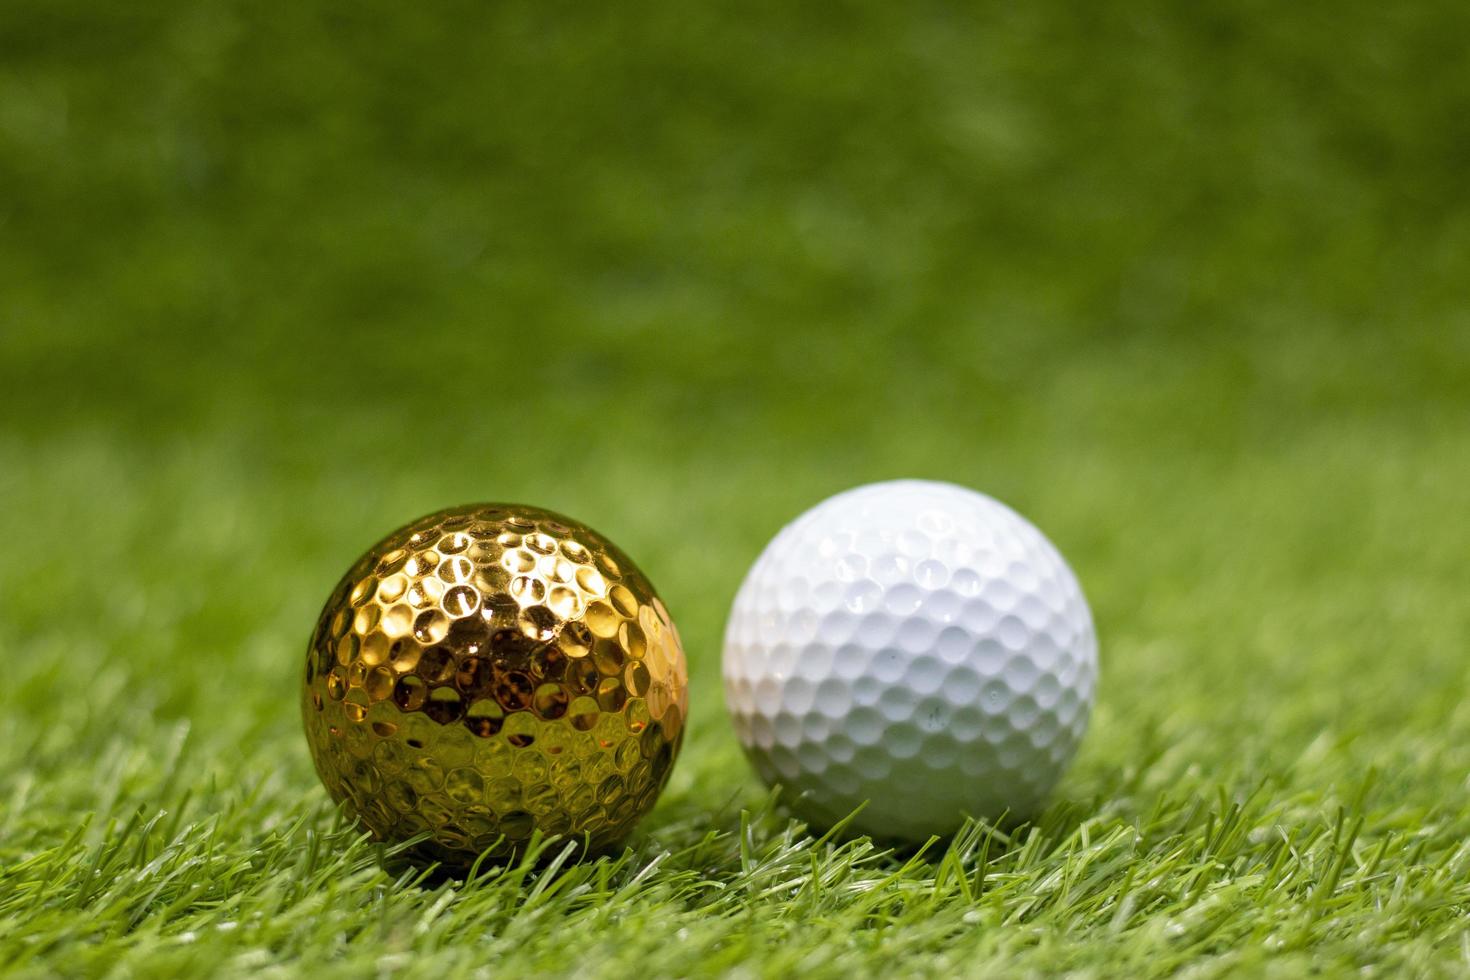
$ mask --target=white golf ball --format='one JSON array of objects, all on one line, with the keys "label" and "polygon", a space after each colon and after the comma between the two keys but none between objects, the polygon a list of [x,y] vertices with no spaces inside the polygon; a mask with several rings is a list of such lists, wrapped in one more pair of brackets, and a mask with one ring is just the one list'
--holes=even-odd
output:
[{"label": "white golf ball", "polygon": [[1039,808],[1074,755],[1091,713],[1097,674],[1096,638],[1090,610],[1073,573],[1051,543],[1029,522],[991,497],[952,484],[906,479],[861,486],[819,503],[780,531],[752,566],[734,602],[725,636],[723,671],[727,703],[744,748],[766,783],[784,785],[797,812],[819,828],[833,825],[865,803],[852,828],[881,838],[919,840],[956,831],[965,817],[1031,816]]}]

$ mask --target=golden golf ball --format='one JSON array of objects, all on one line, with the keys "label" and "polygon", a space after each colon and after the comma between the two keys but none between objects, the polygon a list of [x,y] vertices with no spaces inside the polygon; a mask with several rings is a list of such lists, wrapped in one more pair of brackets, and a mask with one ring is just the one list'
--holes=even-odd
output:
[{"label": "golden golf ball", "polygon": [[379,839],[396,842],[428,832],[421,855],[465,865],[487,849],[494,856],[511,854],[536,831],[582,838],[593,850],[619,842],[654,804],[679,750],[687,711],[687,670],[678,632],[649,581],[616,546],[586,525],[537,507],[487,503],[433,513],[389,535],[355,562],[323,607],[307,653],[302,704],[309,747],[325,787]]}]

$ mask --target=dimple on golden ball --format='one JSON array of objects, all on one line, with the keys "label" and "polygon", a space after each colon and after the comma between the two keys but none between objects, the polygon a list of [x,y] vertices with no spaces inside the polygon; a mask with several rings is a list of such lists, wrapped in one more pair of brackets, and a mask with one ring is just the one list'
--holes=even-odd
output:
[{"label": "dimple on golden ball", "polygon": [[378,839],[397,842],[428,832],[421,856],[466,865],[483,852],[508,857],[536,831],[582,839],[594,850],[617,844],[652,807],[677,756],[687,715],[687,666],[677,630],[649,581],[618,548],[591,528],[556,513],[524,505],[484,504],[439,511],[393,532],[361,557],[339,583],[322,610],[307,653],[302,705],[308,742],[318,772],[333,798],[347,806]]}]

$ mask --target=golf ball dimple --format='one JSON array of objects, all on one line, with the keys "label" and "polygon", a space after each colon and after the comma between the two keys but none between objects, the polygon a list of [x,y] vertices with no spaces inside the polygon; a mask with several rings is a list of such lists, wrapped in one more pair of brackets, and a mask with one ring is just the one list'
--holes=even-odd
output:
[{"label": "golf ball dimple", "polygon": [[795,810],[818,827],[831,826],[865,803],[852,828],[882,838],[916,840],[955,832],[965,817],[1029,816],[1039,808],[1075,753],[1088,721],[1097,677],[1096,639],[1090,611],[1075,576],[1052,544],[1023,517],[984,494],[946,483],[906,480],[857,487],[818,504],[780,531],[754,563],[734,602],[724,639],[723,672],[727,703],[741,742],[763,780],[786,787]]},{"label": "golf ball dimple", "polygon": [[653,587],[626,555],[589,527],[552,512],[521,505],[486,504],[439,511],[394,532],[358,559],[325,603],[307,652],[301,703],[308,743],[325,788],[379,839],[397,841],[428,833],[420,855],[454,865],[466,865],[482,852],[511,855],[533,832],[580,837],[594,850],[618,842],[654,804],[679,750],[687,711],[687,669],[678,632]]}]

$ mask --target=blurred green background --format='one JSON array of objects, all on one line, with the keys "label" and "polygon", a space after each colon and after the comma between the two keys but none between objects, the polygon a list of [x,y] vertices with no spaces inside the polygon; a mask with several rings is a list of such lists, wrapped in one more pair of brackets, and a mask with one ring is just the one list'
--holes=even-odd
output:
[{"label": "blurred green background", "polygon": [[[651,833],[694,834],[760,797],[722,715],[717,664],[724,613],[745,568],[781,524],[828,493],[895,475],[950,479],[996,494],[1035,520],[1071,559],[1092,600],[1102,639],[1102,702],[1063,797],[1127,826],[1172,789],[1206,798],[1266,781],[1273,802],[1323,813],[1377,766],[1368,831],[1429,827],[1430,852],[1469,833],[1470,710],[1463,707],[1470,463],[1470,77],[1462,57],[1470,10],[1464,3],[1346,4],[757,4],[732,11],[672,2],[622,10],[564,3],[132,4],[22,0],[0,6],[0,654],[0,864],[57,847],[79,822],[171,805],[239,814],[240,851],[291,807],[327,815],[298,730],[295,679],[315,614],[337,577],[373,539],[420,513],[473,499],[530,501],[586,519],[639,559],[681,624],[694,675],[691,737]],[[57,951],[90,935],[83,921],[55,919]]]}]

